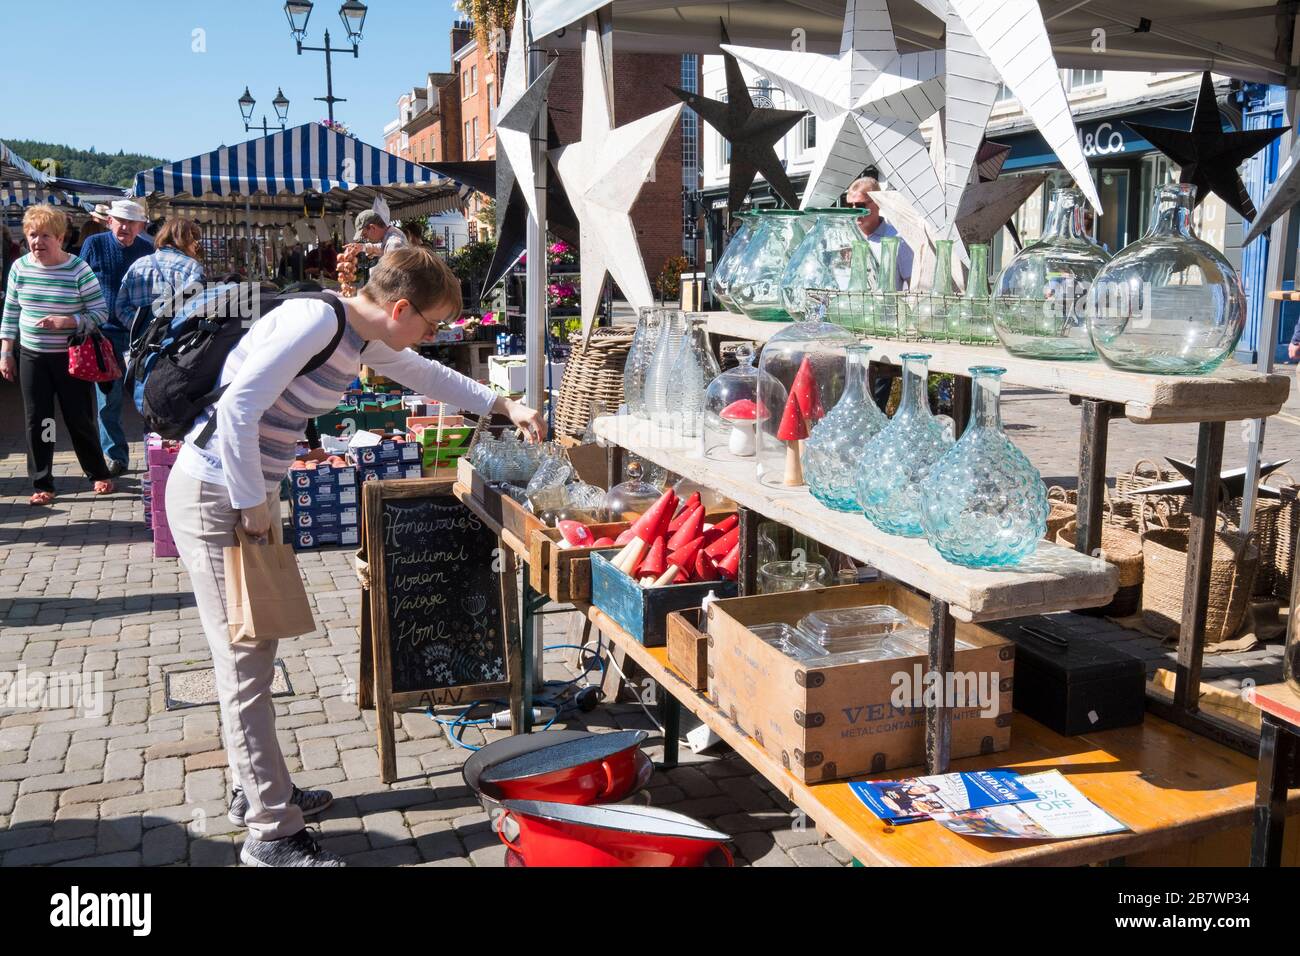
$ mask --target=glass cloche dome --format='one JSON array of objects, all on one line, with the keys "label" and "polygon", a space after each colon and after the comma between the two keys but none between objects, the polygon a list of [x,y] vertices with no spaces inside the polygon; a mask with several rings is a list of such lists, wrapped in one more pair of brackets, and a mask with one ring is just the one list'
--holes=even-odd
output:
[{"label": "glass cloche dome", "polygon": [[[760,374],[752,347],[746,343],[739,346],[735,354],[740,364],[716,376],[707,388],[705,402],[705,451],[707,456],[717,458],[754,456],[756,449],[756,432],[760,419],[765,417],[760,408],[758,395]],[[784,389],[775,380],[767,384],[767,393],[780,396],[784,402]]]}]

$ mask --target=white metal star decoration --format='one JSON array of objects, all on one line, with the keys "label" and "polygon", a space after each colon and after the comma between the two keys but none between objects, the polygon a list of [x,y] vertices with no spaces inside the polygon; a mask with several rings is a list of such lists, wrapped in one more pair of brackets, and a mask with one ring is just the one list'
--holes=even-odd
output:
[{"label": "white metal star decoration", "polygon": [[726,50],[762,74],[804,108],[813,112],[826,131],[824,148],[812,173],[802,203],[803,208],[832,204],[865,166],[875,162],[894,189],[900,190],[937,229],[943,224],[944,192],[931,164],[918,125],[943,106],[944,54],[935,52],[898,54],[886,0],[848,0],[839,56],[723,45]]},{"label": "white metal star decoration", "polygon": [[607,273],[617,283],[632,308],[652,307],[654,299],[629,211],[679,119],[682,108],[680,103],[615,129],[613,122],[612,94],[606,81],[599,26],[594,15],[584,20],[582,133],[581,140],[553,152],[556,169],[579,222],[582,320],[584,335],[591,330]]},{"label": "white metal star decoration", "polygon": [[539,219],[535,191],[535,173],[533,137],[539,114],[545,102],[546,93],[557,64],[550,63],[531,85],[527,82],[528,49],[523,0],[519,0],[514,16],[509,52],[497,110],[496,131],[498,150],[496,161],[496,194],[497,232],[501,235],[513,185],[516,181],[534,219]]}]

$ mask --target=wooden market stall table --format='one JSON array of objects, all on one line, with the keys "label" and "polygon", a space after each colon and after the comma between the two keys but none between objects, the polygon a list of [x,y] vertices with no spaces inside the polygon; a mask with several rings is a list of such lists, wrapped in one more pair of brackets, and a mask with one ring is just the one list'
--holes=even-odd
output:
[{"label": "wooden market stall table", "polygon": [[1251,866],[1278,866],[1282,860],[1288,784],[1300,769],[1300,695],[1288,684],[1281,683],[1262,687],[1250,687],[1245,690],[1245,699],[1261,710],[1261,742],[1255,798],[1251,859]]},{"label": "wooden market stall table", "polygon": [[[1223,848],[1195,842],[1237,828],[1243,863],[1255,789],[1255,764],[1248,757],[1150,715],[1142,725],[1065,738],[1025,715],[1013,714],[1011,748],[998,753],[953,761],[952,772],[1006,767],[1029,773],[1058,768],[1084,795],[1131,828],[1131,832],[1096,837],[1049,841],[967,839],[931,821],[892,827],[872,814],[850,789],[849,780],[804,784],[696,689],[668,661],[667,647],[645,648],[599,609],[586,605],[585,612],[604,637],[627,653],[676,703],[665,711],[665,765],[676,764],[677,705],[695,715],[813,821],[817,828],[841,843],[861,864],[891,866],[1085,865],[1150,853],[1153,863],[1181,862],[1178,853],[1190,854],[1187,863],[1198,862],[1192,855],[1201,852],[1221,862]],[[852,780],[901,778],[922,772],[919,768],[853,776]],[[1287,814],[1300,813],[1300,791],[1291,791],[1285,805]],[[1289,858],[1295,858],[1298,840],[1291,840]]]},{"label": "wooden market stall table", "polygon": [[[858,336],[860,341],[873,347],[870,361],[896,367],[903,352],[920,351],[930,354],[929,371],[958,375],[954,414],[960,431],[969,412],[969,367],[993,364],[1007,369],[1002,385],[1036,388],[1067,394],[1081,407],[1077,550],[1090,555],[1100,546],[1109,420],[1119,418],[1146,425],[1195,423],[1199,425],[1188,562],[1173,698],[1153,695],[1147,705],[1159,715],[1249,753],[1257,749],[1257,739],[1250,729],[1199,710],[1204,631],[1226,422],[1268,418],[1280,410],[1290,391],[1290,375],[1261,373],[1231,362],[1204,376],[1166,376],[1113,370],[1100,361],[1046,361],[1015,357],[1000,347],[934,342],[911,342]],[[710,336],[765,342],[790,323],[758,321],[728,312],[702,313]],[[823,542],[836,547],[834,539]]]}]

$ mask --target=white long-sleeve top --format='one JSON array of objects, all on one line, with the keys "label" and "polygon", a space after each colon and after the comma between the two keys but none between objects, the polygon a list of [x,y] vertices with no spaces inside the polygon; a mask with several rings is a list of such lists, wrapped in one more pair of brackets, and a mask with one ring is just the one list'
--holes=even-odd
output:
[{"label": "white long-sleeve top", "polygon": [[[332,411],[364,362],[379,373],[433,399],[475,414],[486,414],[497,397],[492,390],[409,349],[398,351],[378,341],[365,342],[349,323],[330,360],[307,376],[297,374],[313,357],[328,346],[339,328],[336,313],[327,302],[305,299],[286,302],[255,322],[226,360],[219,384],[228,386],[221,399],[195,421],[175,464],[198,480],[226,486],[233,509],[252,508],[265,502],[267,485],[280,481],[289,469],[309,418]],[[217,425],[205,449],[193,444],[215,410]]]}]

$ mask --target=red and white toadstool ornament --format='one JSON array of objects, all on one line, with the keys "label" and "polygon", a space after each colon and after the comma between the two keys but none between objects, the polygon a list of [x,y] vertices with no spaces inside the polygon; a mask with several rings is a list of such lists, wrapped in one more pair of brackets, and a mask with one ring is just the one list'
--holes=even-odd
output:
[{"label": "red and white toadstool ornament", "polygon": [[718,415],[730,425],[728,433],[728,451],[739,457],[749,457],[755,455],[755,429],[759,416],[757,403],[749,399],[738,399],[723,408]]},{"label": "red and white toadstool ornament", "polygon": [[809,437],[809,427],[796,390],[791,389],[776,437],[786,445],[786,455],[783,481],[785,485],[794,487],[805,485],[801,462],[802,442]]}]

